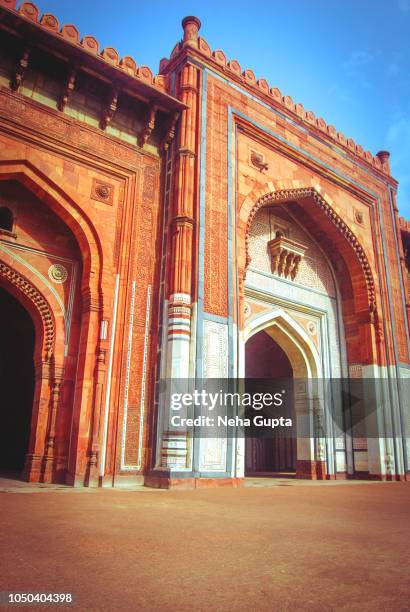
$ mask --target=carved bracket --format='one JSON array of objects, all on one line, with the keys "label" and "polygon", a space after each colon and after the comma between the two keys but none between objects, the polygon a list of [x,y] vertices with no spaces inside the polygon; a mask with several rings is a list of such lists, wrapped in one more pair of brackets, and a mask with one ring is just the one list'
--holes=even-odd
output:
[{"label": "carved bracket", "polygon": [[117,109],[118,104],[119,88],[117,85],[114,85],[111,90],[109,96],[107,105],[103,113],[100,123],[101,129],[105,130],[108,125],[111,121]]},{"label": "carved bracket", "polygon": [[274,239],[268,242],[268,247],[271,257],[271,265],[272,273],[289,278],[294,280],[297,274],[301,260],[303,259],[307,247],[299,243],[284,236],[282,232],[277,231]]},{"label": "carved bracket", "polygon": [[78,66],[75,64],[71,64],[68,70],[68,73],[63,93],[58,103],[58,110],[64,111],[66,105],[70,97],[74,90],[75,86],[76,77],[78,69]]},{"label": "carved bracket", "polygon": [[10,82],[10,86],[13,91],[18,91],[23,81],[24,75],[28,65],[30,53],[30,46],[25,46],[24,50],[21,58],[17,64],[15,71]]},{"label": "carved bracket", "polygon": [[183,227],[187,227],[191,229],[194,225],[195,222],[193,218],[188,216],[180,215],[181,216],[176,216],[172,219],[172,223],[173,231],[178,231],[179,228]]},{"label": "carved bracket", "polygon": [[168,130],[162,144],[163,150],[166,152],[174,139],[176,131],[176,127],[178,120],[180,116],[180,112],[177,112],[172,115],[169,126]]},{"label": "carved bracket", "polygon": [[140,146],[143,147],[147,141],[155,127],[156,116],[157,110],[157,105],[150,105],[147,113],[146,120],[139,138]]}]

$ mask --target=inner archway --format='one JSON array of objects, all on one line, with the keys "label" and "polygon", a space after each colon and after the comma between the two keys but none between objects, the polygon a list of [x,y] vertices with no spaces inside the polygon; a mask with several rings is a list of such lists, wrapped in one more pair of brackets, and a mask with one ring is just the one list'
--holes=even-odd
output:
[{"label": "inner archway", "polygon": [[0,447],[0,470],[5,475],[19,476],[23,468],[29,441],[35,377],[33,356],[34,352],[35,336],[34,323],[23,305],[4,289],[0,287],[0,385],[2,396],[1,408]]},{"label": "inner archway", "polygon": [[[289,475],[296,473],[296,427],[294,423],[291,433],[287,431],[285,436],[278,432],[275,437],[257,438],[247,438],[245,444],[245,475],[272,475],[285,473]],[[245,343],[245,379],[285,379],[289,381],[294,375],[291,363],[286,353],[281,347],[266,331],[262,330],[254,335]],[[294,414],[291,415],[295,424]]]}]

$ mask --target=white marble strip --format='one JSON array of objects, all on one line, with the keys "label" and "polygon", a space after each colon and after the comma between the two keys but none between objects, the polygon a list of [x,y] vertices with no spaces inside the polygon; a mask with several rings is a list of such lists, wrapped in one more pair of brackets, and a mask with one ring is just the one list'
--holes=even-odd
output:
[{"label": "white marble strip", "polygon": [[117,312],[120,276],[118,273],[115,280],[115,283],[113,309],[111,324],[110,346],[109,353],[109,359],[107,375],[107,384],[105,401],[104,412],[103,437],[101,449],[100,470],[100,477],[103,477],[105,473],[106,455],[107,448],[108,428],[109,409],[111,385],[114,348],[117,313]]}]

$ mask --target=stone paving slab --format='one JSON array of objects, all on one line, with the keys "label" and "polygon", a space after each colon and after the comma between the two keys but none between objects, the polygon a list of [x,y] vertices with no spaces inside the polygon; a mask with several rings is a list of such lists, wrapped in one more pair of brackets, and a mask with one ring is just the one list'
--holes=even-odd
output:
[{"label": "stone paving slab", "polygon": [[[305,480],[293,478],[253,477],[246,477],[244,487],[249,488],[257,487],[266,488],[281,486],[316,486],[353,485],[368,484],[370,485],[381,484],[381,481],[351,480]],[[0,478],[0,493],[38,493],[62,491],[67,493],[72,492],[90,493],[95,491],[95,488],[79,487],[73,487],[62,484],[34,483],[30,483],[12,478]],[[134,486],[125,486],[117,487],[116,490],[127,490],[144,492],[153,491],[164,491],[164,489],[154,489],[138,484]],[[103,489],[106,490],[111,488],[109,487]]]},{"label": "stone paving slab", "polygon": [[[409,610],[410,588],[408,577],[410,529],[410,488],[407,483],[379,483],[375,486],[355,482],[348,486],[303,485],[183,491],[88,489],[89,494],[77,495],[78,489],[40,489],[48,495],[26,495],[22,491],[1,494],[0,544],[2,553],[0,591],[73,593],[75,599],[74,610],[176,611],[247,611],[342,611],[363,612]],[[31,606],[30,610],[45,610],[40,606]]]}]

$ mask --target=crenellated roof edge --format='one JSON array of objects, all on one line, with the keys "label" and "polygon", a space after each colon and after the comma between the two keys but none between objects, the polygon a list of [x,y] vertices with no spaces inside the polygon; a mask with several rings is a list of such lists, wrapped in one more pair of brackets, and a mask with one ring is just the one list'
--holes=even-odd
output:
[{"label": "crenellated roof edge", "polygon": [[183,20],[184,39],[175,45],[169,58],[161,59],[160,69],[165,75],[169,67],[185,48],[193,49],[213,64],[229,78],[244,85],[255,94],[269,99],[276,106],[282,108],[285,113],[294,117],[295,121],[301,122],[313,127],[344,148],[354,155],[390,177],[389,152],[381,151],[374,155],[355,142],[352,137],[347,137],[332,125],[327,123],[322,117],[318,118],[311,110],[306,110],[301,103],[295,103],[291,96],[282,94],[279,88],[270,86],[265,78],[257,79],[253,71],[248,68],[243,69],[237,60],[233,59],[229,60],[221,49],[212,50],[207,41],[199,35],[200,21],[195,17],[188,17]]},{"label": "crenellated roof edge", "polygon": [[103,60],[109,65],[120,69],[125,73],[134,78],[168,96],[166,77],[160,74],[155,75],[147,65],[138,66],[135,60],[131,57],[127,56],[120,58],[118,51],[113,47],[106,47],[100,51],[100,45],[98,40],[94,36],[86,35],[81,38],[80,32],[74,24],[65,24],[60,27],[59,21],[53,14],[47,13],[41,14],[37,6],[31,2],[22,2],[17,8],[17,0],[0,0],[0,6],[5,8],[28,21],[41,27],[43,30],[54,33],[66,41]]}]

